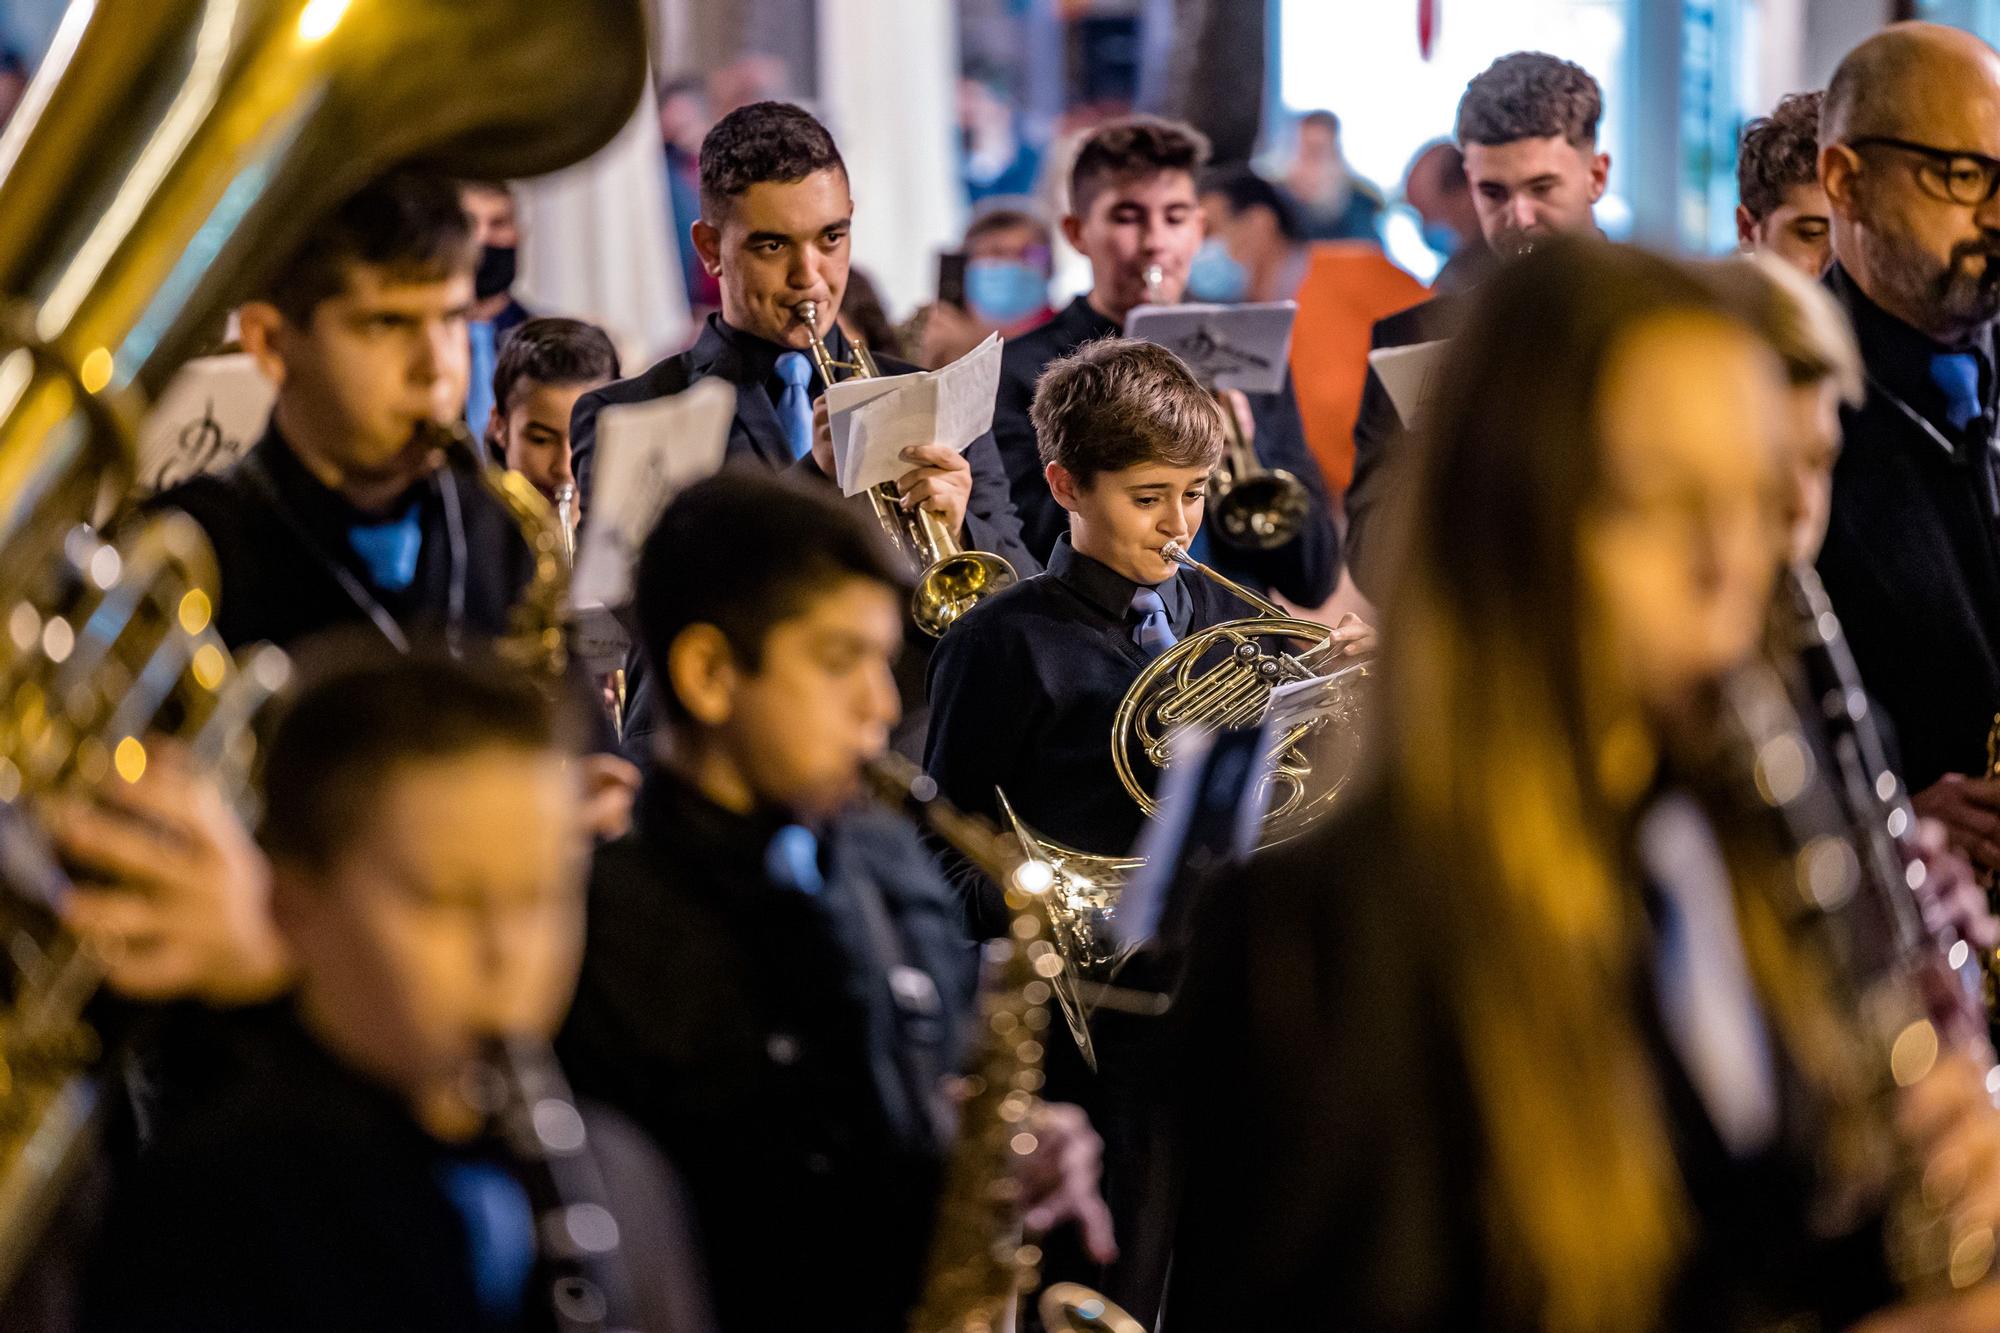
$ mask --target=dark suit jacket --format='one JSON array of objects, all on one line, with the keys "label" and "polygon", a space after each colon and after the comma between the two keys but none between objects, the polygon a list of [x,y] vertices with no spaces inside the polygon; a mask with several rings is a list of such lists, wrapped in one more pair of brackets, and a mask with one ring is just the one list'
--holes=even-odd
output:
[{"label": "dark suit jacket", "polygon": [[[1381,549],[1402,467],[1396,460],[1408,452],[1401,444],[1406,429],[1384,384],[1371,365],[1367,372],[1355,429],[1355,466],[1345,502],[1346,516],[1345,556],[1358,588],[1379,604],[1385,597],[1394,578]],[[1466,298],[1457,295],[1441,295],[1375,323],[1371,338],[1371,350],[1407,346],[1453,337],[1466,313]]]},{"label": "dark suit jacket", "polygon": [[[769,388],[771,366],[781,349],[728,327],[717,314],[710,317],[694,346],[638,375],[583,394],[572,413],[572,466],[587,510],[592,479],[598,414],[605,406],[646,401],[677,394],[701,379],[719,375],[738,389],[725,455],[726,460],[753,458],[777,470],[797,469],[801,475],[827,481],[814,463],[795,459]],[[990,433],[975,440],[965,453],[974,477],[962,536],[967,547],[1004,556],[1024,580],[1041,568],[1024,543],[993,437]],[[895,741],[897,750],[914,756],[927,726],[928,711],[923,682],[932,640],[912,627],[896,671],[904,714]],[[661,721],[656,679],[636,648],[628,662],[625,752],[644,766]],[[918,368],[887,356],[877,359],[884,374],[905,374]],[[827,343],[836,359],[848,356],[846,338],[836,329]],[[812,392],[824,392],[815,375]],[[868,501],[858,496],[853,503],[868,508]]]},{"label": "dark suit jacket", "polygon": [[[808,890],[779,879],[772,849],[786,821],[775,814],[736,815],[715,806],[669,772],[650,772],[629,837],[600,849],[592,871],[586,948],[576,998],[557,1047],[576,1089],[627,1114],[683,1163],[722,1328],[730,1333],[811,1328],[898,1331],[919,1282],[945,1149],[933,1111],[940,1075],[955,1072],[970,1010],[974,962],[953,898],[908,823],[867,808],[842,818],[817,843],[820,883]],[[926,1017],[902,1008],[888,972],[892,955],[930,979],[935,1007]]]},{"label": "dark suit jacket", "polygon": [[1874,305],[1837,266],[1827,283],[1854,319],[1870,381],[1864,406],[1843,412],[1844,447],[1834,471],[1831,522],[1818,565],[1869,692],[1893,721],[1910,788],[1920,791],[1948,772],[1980,774],[1986,764],[1985,741],[2000,704],[2000,541],[1985,475],[1988,430],[1995,419],[1996,386],[1989,371],[1984,388],[1988,415],[1963,440],[1946,424],[1938,391],[1928,382],[1926,359],[1939,348]]},{"label": "dark suit jacket", "polygon": [[[1276,590],[1302,606],[1315,607],[1332,595],[1340,570],[1339,544],[1323,474],[1307,446],[1289,375],[1281,392],[1248,396],[1256,429],[1253,451],[1267,467],[1289,471],[1305,485],[1314,499],[1297,540],[1270,552],[1239,552],[1211,540],[1210,561],[1217,569],[1255,588]],[[1049,363],[1076,350],[1082,343],[1122,333],[1121,327],[1099,313],[1079,296],[1049,321],[1005,345],[993,429],[1028,545],[1038,560],[1046,564],[1059,536],[1068,531],[1067,516],[1048,490],[1029,412],[1037,381]]]}]

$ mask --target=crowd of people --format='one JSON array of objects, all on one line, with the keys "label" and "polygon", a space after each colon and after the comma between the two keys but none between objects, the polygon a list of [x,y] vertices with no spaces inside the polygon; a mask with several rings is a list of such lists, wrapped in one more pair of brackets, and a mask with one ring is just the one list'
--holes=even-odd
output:
[{"label": "crowd of people", "polygon": [[[1021,1280],[1093,1287],[1071,1329],[1967,1330],[2000,1328],[2000,1074],[1972,963],[2000,945],[1983,886],[2000,870],[2000,370],[2000,52],[1954,28],[1901,23],[1856,46],[1824,90],[1788,96],[1742,135],[1738,257],[1692,262],[1610,242],[1594,220],[1612,173],[1592,74],[1538,51],[1503,56],[1466,87],[1452,136],[1420,151],[1403,188],[1448,265],[1427,291],[1380,254],[1380,195],[1345,169],[1332,114],[1308,116],[1284,181],[1213,163],[1193,126],[1144,115],[1094,125],[1061,159],[1063,211],[1048,218],[1016,196],[1043,165],[986,81],[966,88],[968,188],[991,198],[963,238],[963,284],[900,328],[859,301],[847,167],[833,134],[797,104],[746,97],[711,120],[705,84],[669,83],[659,101],[688,290],[713,305],[691,346],[630,376],[602,329],[517,302],[509,188],[406,166],[372,181],[323,219],[236,309],[241,345],[276,389],[267,429],[243,459],[165,490],[128,522],[185,515],[213,546],[215,629],[232,650],[276,644],[297,668],[260,723],[254,820],[173,740],[32,808],[68,883],[60,916],[105,975],[99,1131],[0,1305],[5,1326],[57,1330],[967,1330],[1043,1320]],[[1366,750],[1324,815],[1268,846],[1161,843],[1118,749],[1136,684],[1189,644],[1221,644],[1259,707],[1284,671],[1367,681]],[[720,470],[673,495],[637,549],[620,681],[512,651],[549,572],[497,474],[523,477],[559,524],[591,523],[604,415],[713,380],[735,391]],[[1005,338],[991,428],[962,449],[916,443],[880,501],[1012,571],[928,634],[909,610],[920,569],[862,496],[842,496],[828,381],[869,358],[884,375],[951,362],[995,331]],[[999,960],[1065,923],[964,831],[967,816],[1052,860],[1061,893],[1150,848],[1166,907],[1113,979],[1049,967],[1007,993]],[[1219,388],[1166,346],[1127,335],[1140,307],[1297,301],[1287,372],[1271,393]],[[1304,497],[1273,541],[1239,541],[1206,520],[1249,459]],[[922,770],[911,799],[953,812],[924,826],[872,796],[891,761]],[[1088,261],[1088,290],[1049,308],[1056,237]],[[1001,1098],[989,1048],[1026,1022],[1034,1053]],[[1429,350],[1425,393],[1397,392],[1380,353]],[[1231,809],[1268,791],[1256,765],[1225,779]],[[1265,655],[1243,623],[1283,622],[1285,649]]]}]

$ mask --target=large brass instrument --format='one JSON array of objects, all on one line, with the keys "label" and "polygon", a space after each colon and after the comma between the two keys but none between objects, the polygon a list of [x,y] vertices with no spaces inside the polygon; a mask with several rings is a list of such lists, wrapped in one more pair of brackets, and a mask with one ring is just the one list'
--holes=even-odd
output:
[{"label": "large brass instrument", "polygon": [[[1006,1333],[1014,1328],[1017,1303],[1035,1285],[1041,1255],[1022,1233],[1022,1201],[1013,1162],[1035,1148],[1031,1116],[1042,1083],[1049,1005],[1064,963],[1048,938],[1048,899],[1054,882],[1049,866],[1024,853],[1014,840],[938,797],[933,782],[906,760],[890,752],[871,762],[865,775],[875,798],[908,814],[1002,887],[1009,915],[1008,936],[989,945],[978,1005],[979,1046],[950,1155],[923,1290],[909,1333]],[[1050,1333],[1083,1333],[1087,1329],[1140,1333],[1140,1325],[1101,1296],[1072,1284],[1059,1284],[1046,1292],[1040,1309]]]},{"label": "large brass instrument", "polygon": [[[1312,716],[1285,726],[1272,737],[1260,847],[1274,846],[1296,837],[1332,808],[1356,769],[1367,702],[1375,670],[1372,659],[1339,660],[1327,625],[1295,616],[1188,555],[1178,544],[1168,543],[1162,554],[1230,592],[1258,613],[1193,632],[1150,662],[1127,691],[1114,717],[1110,740],[1114,766],[1125,790],[1148,817],[1159,809],[1151,780],[1196,733],[1256,726],[1264,721],[1276,689],[1315,678]],[[1057,944],[1076,978],[1105,980],[1123,957],[1110,932],[1128,881],[1146,864],[1139,857],[1099,855],[1071,848],[1039,833],[1016,815],[1002,793],[1002,808],[1027,853],[1053,867],[1057,882],[1048,905]],[[1070,985],[1060,993],[1068,1010],[1072,996],[1094,994],[1094,987]],[[1069,1016],[1074,1029],[1088,1017],[1082,1003]]]},{"label": "large brass instrument", "polygon": [[[247,718],[283,675],[282,658],[266,650],[232,663],[212,628],[215,563],[197,526],[177,516],[121,525],[117,544],[105,544],[86,524],[116,514],[134,478],[133,420],[182,362],[216,336],[226,314],[329,208],[389,165],[416,160],[468,175],[505,178],[549,171],[590,153],[623,126],[646,77],[638,0],[253,0],[101,0],[73,5],[0,142],[0,677],[0,911],[6,936],[0,1063],[0,1291],[30,1248],[94,1120],[96,1039],[80,1021],[102,963],[57,928],[47,905],[65,881],[34,825],[34,802],[77,783],[142,774],[153,735],[178,735],[232,787],[248,769]],[[550,640],[537,628],[520,636],[530,652],[546,655]]]},{"label": "large brass instrument", "polygon": [[[1018,581],[1011,563],[994,553],[965,549],[937,515],[920,506],[904,509],[898,489],[892,482],[870,488],[870,499],[881,525],[913,565],[917,580],[910,606],[917,627],[938,638],[966,611],[986,597]],[[818,303],[809,301],[801,303],[796,312],[807,334],[811,358],[823,386],[831,386],[842,371],[851,378],[874,378],[880,374],[877,364],[866,346],[854,341],[851,360],[834,360],[819,333]]]}]

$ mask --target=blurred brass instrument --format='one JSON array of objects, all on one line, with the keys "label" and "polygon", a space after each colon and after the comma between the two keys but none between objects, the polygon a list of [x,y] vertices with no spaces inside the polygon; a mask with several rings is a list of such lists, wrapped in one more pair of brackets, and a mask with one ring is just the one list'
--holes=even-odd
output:
[{"label": "blurred brass instrument", "polygon": [[1216,403],[1225,423],[1227,446],[1222,460],[1212,475],[1210,513],[1215,538],[1230,547],[1250,551],[1268,551],[1282,547],[1297,539],[1311,507],[1312,495],[1298,478],[1285,469],[1270,469],[1259,461],[1230,401],[1218,390]]},{"label": "blurred brass instrument", "polygon": [[[886,532],[913,565],[917,580],[910,607],[917,626],[932,637],[941,636],[961,615],[984,598],[1018,581],[1011,563],[994,553],[965,549],[937,515],[920,505],[906,510],[894,482],[874,486],[869,493],[876,515]],[[818,303],[809,300],[799,305],[796,312],[807,333],[810,355],[824,387],[836,383],[836,372],[844,372],[851,378],[875,378],[881,372],[867,347],[855,340],[851,360],[834,360],[818,332]]]},{"label": "blurred brass instrument", "polygon": [[552,170],[590,153],[622,127],[646,77],[640,0],[573,0],[556,9],[528,0],[96,0],[71,6],[0,142],[0,677],[0,930],[5,936],[0,1015],[0,1293],[7,1289],[88,1144],[96,1113],[98,1040],[80,1018],[103,973],[103,961],[59,929],[53,909],[68,881],[35,822],[34,802],[113,775],[134,782],[148,765],[150,737],[175,735],[238,793],[251,763],[248,719],[285,673],[281,654],[255,648],[233,662],[213,629],[216,565],[199,527],[178,515],[124,523],[109,544],[89,524],[118,515],[135,472],[134,420],[182,362],[212,339],[225,316],[326,210],[387,166],[417,158],[466,175],[509,178]]},{"label": "blurred brass instrument", "polygon": [[[1318,677],[1317,708],[1309,719],[1288,725],[1269,742],[1273,762],[1264,793],[1267,804],[1259,846],[1272,847],[1298,836],[1332,808],[1356,769],[1368,697],[1376,672],[1371,658],[1338,664],[1328,626],[1296,617],[1168,543],[1162,554],[1217,584],[1258,612],[1190,633],[1148,664],[1125,694],[1114,717],[1110,741],[1114,767],[1125,790],[1149,818],[1159,809],[1147,777],[1167,768],[1177,748],[1195,733],[1255,726],[1263,722],[1276,689]],[[1055,940],[1076,977],[1106,979],[1123,957],[1108,930],[1128,882],[1145,863],[1140,857],[1089,854],[1047,838],[1021,820],[1001,794],[1002,808],[1027,853],[1053,867],[1057,884],[1047,903]],[[1072,988],[1079,996],[1094,993],[1086,986]],[[1088,1017],[1071,1013],[1073,1028]]]},{"label": "blurred brass instrument", "polygon": [[[982,1036],[950,1155],[922,1292],[909,1333],[1006,1333],[1015,1327],[1016,1305],[1035,1286],[1042,1254],[1022,1233],[1022,1203],[1014,1162],[1034,1149],[1031,1117],[1042,1083],[1049,1006],[1064,962],[1047,937],[1048,896],[1054,883],[1050,869],[983,820],[956,809],[937,795],[932,781],[893,751],[871,762],[865,771],[871,794],[939,837],[1002,888],[1010,920],[1007,936],[988,945],[979,998],[977,1030]],[[1088,1329],[1141,1333],[1139,1324],[1095,1292],[1062,1283],[1046,1292],[1041,1308],[1050,1333],[1081,1333]]]}]

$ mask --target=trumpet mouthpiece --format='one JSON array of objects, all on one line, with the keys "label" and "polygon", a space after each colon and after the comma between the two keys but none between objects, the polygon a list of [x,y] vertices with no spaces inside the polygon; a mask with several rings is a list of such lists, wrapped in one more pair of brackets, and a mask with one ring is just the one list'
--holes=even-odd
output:
[{"label": "trumpet mouthpiece", "polygon": [[813,330],[817,330],[817,302],[808,300],[800,303],[796,308],[796,312],[800,321]]},{"label": "trumpet mouthpiece", "polygon": [[1162,555],[1169,561],[1180,564],[1194,564],[1191,556],[1178,542],[1170,540],[1162,546]]}]

